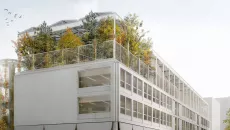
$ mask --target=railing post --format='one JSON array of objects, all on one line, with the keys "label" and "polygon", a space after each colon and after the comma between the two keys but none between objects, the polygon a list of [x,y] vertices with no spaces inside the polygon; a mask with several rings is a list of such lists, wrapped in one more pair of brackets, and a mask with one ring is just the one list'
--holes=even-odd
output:
[{"label": "railing post", "polygon": [[64,50],[62,48],[61,53],[61,65],[62,65],[66,64],[64,62]]},{"label": "railing post", "polygon": [[148,64],[147,73],[147,78],[149,81],[149,72],[150,74],[149,70],[150,68]]},{"label": "railing post", "polygon": [[128,45],[127,50],[128,48],[127,55],[127,59],[128,57],[127,63],[128,67],[130,67],[129,62],[130,58],[129,60],[130,56],[129,58],[129,42]]},{"label": "railing post", "polygon": [[114,13],[114,34],[113,47],[113,58],[116,59],[116,15]]},{"label": "railing post", "polygon": [[35,61],[34,54],[32,54],[32,70],[36,69],[35,68],[34,63],[35,65]]},{"label": "railing post", "polygon": [[79,47],[77,47],[77,63],[81,62],[80,61],[80,56],[79,51]]},{"label": "railing post", "polygon": [[138,73],[139,75],[141,70],[140,65],[140,58],[138,58]]}]

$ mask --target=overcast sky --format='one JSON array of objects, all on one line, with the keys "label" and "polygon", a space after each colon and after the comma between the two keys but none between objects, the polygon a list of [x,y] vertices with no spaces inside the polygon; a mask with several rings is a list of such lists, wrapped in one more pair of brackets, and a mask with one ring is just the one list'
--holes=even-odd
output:
[{"label": "overcast sky", "polygon": [[[144,28],[150,31],[149,36],[152,37],[154,43],[153,48],[166,61],[203,97],[221,97],[230,96],[230,28],[230,0],[115,0],[38,0],[34,1],[28,0],[0,0],[0,59],[5,58],[16,58],[11,40],[16,40],[18,31],[22,31],[32,26],[36,26],[45,21],[50,24],[63,19],[77,19],[83,17],[91,10],[95,12],[108,11],[112,11],[116,12],[122,17],[130,13],[136,13],[144,22]],[[9,27],[6,26],[5,19],[10,16],[3,10],[6,8],[15,13],[23,14],[23,18],[12,22]]]}]

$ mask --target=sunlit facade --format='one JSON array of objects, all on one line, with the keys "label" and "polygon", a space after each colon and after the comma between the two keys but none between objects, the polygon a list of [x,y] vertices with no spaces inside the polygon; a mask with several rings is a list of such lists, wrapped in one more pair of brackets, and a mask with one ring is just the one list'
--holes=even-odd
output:
[{"label": "sunlit facade", "polygon": [[[24,69],[26,72],[20,72],[15,78],[15,126],[16,130],[61,130],[65,129],[72,130],[208,130],[210,124],[208,118],[208,105],[199,94],[164,61],[154,51],[151,65],[146,64],[140,59],[132,54],[118,43],[114,40],[99,44],[101,46],[86,45],[70,50],[60,50],[53,52],[48,52],[43,56],[48,55],[52,58],[52,63],[47,67],[42,66],[45,61],[39,61],[41,54],[25,57],[31,58],[30,69]],[[64,58],[57,58],[61,53]],[[74,57],[69,58],[69,54],[74,54]]]}]

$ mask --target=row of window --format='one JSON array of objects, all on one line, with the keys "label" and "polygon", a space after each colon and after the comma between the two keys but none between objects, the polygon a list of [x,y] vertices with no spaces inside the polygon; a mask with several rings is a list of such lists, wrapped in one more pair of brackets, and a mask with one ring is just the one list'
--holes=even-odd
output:
[{"label": "row of window", "polygon": [[[121,76],[120,77],[120,86],[126,89],[127,90],[132,91],[133,89],[133,93],[135,93],[140,96],[143,96],[144,98],[149,100],[161,105],[162,106],[171,110],[172,110],[172,103],[173,99],[172,99],[159,91],[150,85],[144,82],[140,79],[134,76],[133,76],[128,72],[121,68],[120,71]],[[172,95],[176,94],[179,98],[179,89],[180,88],[176,87],[175,88],[178,92],[172,92],[172,90],[174,90],[174,85],[172,85],[171,81],[169,81],[165,80],[164,84],[165,88],[164,86],[165,91],[170,93]],[[195,121],[196,120],[195,115],[195,113],[187,108],[183,107],[182,109],[183,113],[182,111],[183,116]],[[187,103],[191,94],[190,93],[191,91],[186,88],[188,87],[184,86],[183,86],[185,89],[185,95],[187,95],[185,99],[186,99]],[[179,103],[175,103],[175,115],[179,116]],[[159,77],[158,79],[160,80],[163,79]],[[179,86],[179,83],[176,85]],[[196,98],[191,98],[194,99]]]},{"label": "row of window", "polygon": [[[171,98],[166,96],[165,94],[161,93],[153,87],[150,85],[144,82],[140,79],[136,78],[138,77],[133,76],[128,72],[123,69],[121,69],[120,74],[120,86],[130,91],[132,90],[132,86],[133,88],[133,92],[140,96],[144,96],[144,98],[154,102],[161,105],[162,106],[171,110],[172,108],[172,100]],[[133,81],[133,83],[131,86],[131,82]]]},{"label": "row of window", "polygon": [[182,120],[182,130],[199,130],[199,126],[197,126],[195,125]]},{"label": "row of window", "polygon": [[202,117],[201,118],[201,125],[206,126],[204,127],[209,127],[209,122],[205,119]]},{"label": "row of window", "polygon": [[183,116],[194,121],[196,121],[196,114],[194,112],[183,106],[182,109],[182,116]]},{"label": "row of window", "polygon": [[[172,125],[172,116],[153,108],[152,107],[141,103],[126,97],[122,95],[120,95],[120,113],[128,116],[132,116],[136,118],[143,119],[147,121],[158,123],[161,123],[162,125],[166,125],[171,127]],[[132,111],[132,107],[133,105],[133,109]]]}]

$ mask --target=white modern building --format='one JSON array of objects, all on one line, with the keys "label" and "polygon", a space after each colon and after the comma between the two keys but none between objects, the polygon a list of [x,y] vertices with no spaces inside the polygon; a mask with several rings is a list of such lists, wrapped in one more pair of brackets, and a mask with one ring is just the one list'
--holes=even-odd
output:
[{"label": "white modern building", "polygon": [[221,108],[219,101],[217,101],[217,99],[210,97],[208,98],[204,98],[205,100],[209,105],[209,115],[210,125],[211,123],[210,128],[210,130],[224,130],[224,127],[221,128],[220,126],[223,124],[223,119],[221,122],[220,113],[223,113],[221,112],[225,113],[224,112],[223,109],[219,109]]},{"label": "white modern building", "polygon": [[223,119],[224,121],[227,117],[226,114],[227,112],[230,108],[230,97],[224,97],[222,98],[217,98],[215,99],[219,102],[220,106],[220,114],[219,112],[220,116],[220,130],[224,130],[226,126],[223,122]]},{"label": "white modern building", "polygon": [[[81,46],[69,52],[74,55],[70,58],[68,52],[68,56],[61,59],[63,64],[59,64],[58,53],[48,53],[52,60],[52,65],[47,68],[37,66],[45,63],[34,54],[32,63],[33,69],[18,73],[15,77],[15,130],[108,130],[209,130],[210,122],[208,118],[208,103],[178,74],[159,56],[155,52],[153,55],[154,59],[151,64],[151,67],[147,65],[139,58],[134,56],[126,49],[114,41],[107,41],[99,46],[95,49],[93,45],[89,45]],[[66,25],[62,28],[70,27]]]}]

